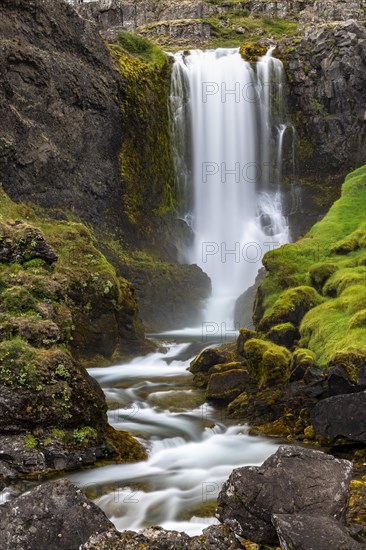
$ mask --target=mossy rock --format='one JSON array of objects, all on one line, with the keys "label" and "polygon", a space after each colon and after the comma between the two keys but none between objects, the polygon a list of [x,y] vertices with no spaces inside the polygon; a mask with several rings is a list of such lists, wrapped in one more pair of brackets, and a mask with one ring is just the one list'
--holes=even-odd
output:
[{"label": "mossy rock", "polygon": [[240,53],[244,60],[253,63],[258,62],[259,58],[265,55],[268,49],[267,45],[256,44],[252,43],[245,43],[240,46]]},{"label": "mossy rock", "polygon": [[350,330],[358,328],[365,328],[366,326],[366,309],[362,309],[354,314],[351,318],[348,324],[349,331]]},{"label": "mossy rock", "polygon": [[234,361],[227,363],[214,365],[214,366],[210,368],[209,373],[209,374],[222,373],[231,370],[242,369],[247,366],[247,362],[245,360],[243,361]]},{"label": "mossy rock", "polygon": [[248,363],[250,376],[257,382],[260,387],[270,384],[271,385],[275,383],[282,384],[288,381],[290,374],[290,365],[292,357],[291,354],[285,347],[279,346],[268,341],[257,339],[249,339],[244,346],[244,353]]},{"label": "mossy rock", "polygon": [[315,354],[311,350],[304,348],[297,348],[293,354],[291,366],[291,380],[299,381],[303,379],[309,369],[316,366],[316,361]]},{"label": "mossy rock", "polygon": [[124,431],[116,430],[112,427],[108,425],[106,431],[107,437],[107,441],[109,441],[117,452],[117,461],[124,463],[147,460],[147,454],[145,449],[142,444],[137,441],[130,433]]},{"label": "mossy rock", "polygon": [[357,230],[349,235],[341,241],[337,243],[332,247],[331,252],[337,254],[349,254],[354,251],[361,248],[366,248],[366,232],[362,230]]},{"label": "mossy rock", "polygon": [[326,282],[329,278],[331,276],[337,271],[338,267],[335,263],[319,263],[314,265],[310,267],[309,272],[311,284],[320,292]]},{"label": "mossy rock", "polygon": [[358,351],[349,351],[347,352],[338,352],[334,354],[327,365],[328,369],[333,366],[339,366],[343,368],[346,372],[349,380],[354,384],[360,384],[360,374],[363,378],[366,374],[366,352]]},{"label": "mossy rock", "polygon": [[188,369],[192,374],[203,373],[208,373],[211,367],[215,365],[227,363],[235,359],[235,352],[236,344],[228,344],[220,347],[207,348],[192,361]]},{"label": "mossy rock", "polygon": [[289,349],[293,347],[297,340],[299,340],[300,336],[299,330],[293,324],[288,322],[277,325],[273,327],[266,333],[265,337],[269,340],[278,345],[283,346]]},{"label": "mossy rock", "polygon": [[363,476],[362,479],[352,479],[350,486],[350,493],[349,504],[348,508],[347,519],[350,524],[356,524],[361,525],[366,529],[366,509],[365,505],[366,499],[366,476]]},{"label": "mossy rock", "polygon": [[307,286],[301,286],[289,289],[284,291],[275,302],[271,310],[263,317],[258,326],[258,330],[268,330],[273,326],[289,322],[297,326],[299,326],[302,319],[307,312],[322,302],[322,298],[316,291],[314,288]]},{"label": "mossy rock", "polygon": [[239,336],[237,340],[237,352],[242,355],[244,351],[244,346],[246,341],[250,339],[257,338],[259,337],[258,333],[254,331],[245,328],[241,328],[239,332]]},{"label": "mossy rock", "polygon": [[323,293],[331,297],[335,297],[339,296],[348,288],[359,283],[364,284],[366,283],[366,267],[360,266],[362,267],[348,268],[340,269],[333,274],[328,280],[324,286]]},{"label": "mossy rock", "polygon": [[233,400],[244,391],[247,386],[251,383],[249,374],[247,369],[239,368],[227,370],[226,371],[213,373],[210,377],[206,392],[206,396],[208,400],[214,400],[228,403]]}]

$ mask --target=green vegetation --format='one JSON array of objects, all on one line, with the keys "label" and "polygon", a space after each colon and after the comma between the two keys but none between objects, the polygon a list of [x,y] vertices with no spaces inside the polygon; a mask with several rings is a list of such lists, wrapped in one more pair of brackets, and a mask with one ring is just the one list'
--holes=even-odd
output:
[{"label": "green vegetation", "polygon": [[121,111],[125,130],[120,158],[121,172],[125,185],[124,198],[124,210],[132,224],[144,224],[148,227],[153,216],[161,216],[175,211],[176,203],[174,184],[174,171],[170,135],[168,107],[170,83],[171,61],[161,50],[146,39],[124,31],[120,37],[119,44],[109,46],[123,77],[125,85],[125,92],[121,107]]},{"label": "green vegetation", "polygon": [[263,37],[275,39],[295,36],[298,31],[298,25],[285,19],[281,19],[264,16],[251,15],[243,10],[240,12],[233,10],[223,14],[217,18],[213,18],[208,20],[210,24],[212,38],[209,45],[211,47],[240,46],[244,43],[244,45],[247,50],[243,49],[242,54],[246,51],[250,54],[248,60],[255,62],[257,54],[253,58],[249,48],[257,48],[259,54],[264,46],[256,45]]},{"label": "green vegetation", "polygon": [[[364,263],[366,241],[365,237],[366,221],[365,211],[366,187],[366,167],[362,167],[349,175],[344,184],[341,198],[335,203],[324,218],[313,227],[307,235],[296,243],[285,246],[266,254],[263,261],[269,273],[261,286],[261,297],[257,304],[257,311],[260,317],[259,328],[264,329],[281,321],[300,322],[301,341],[300,345],[314,352],[318,365],[324,366],[331,361],[337,353],[351,353],[363,355],[366,351],[365,305],[366,301],[366,269]],[[293,320],[297,306],[305,316]]]},{"label": "green vegetation", "polygon": [[289,378],[290,372],[290,366],[292,357],[290,352],[286,348],[277,345],[265,340],[253,338],[248,340],[244,345],[244,355],[248,362],[249,370],[249,374],[257,381],[260,388],[270,382],[284,382]]},{"label": "green vegetation", "polygon": [[89,426],[85,426],[85,427],[75,429],[73,433],[73,436],[75,440],[79,443],[85,444],[83,443],[90,444],[96,442],[97,438],[97,431],[93,428]]},{"label": "green vegetation", "polygon": [[[137,308],[129,283],[118,275],[115,269],[97,249],[94,235],[85,225],[71,221],[50,219],[41,208],[13,203],[4,191],[0,189],[0,240],[3,244],[3,260],[0,264],[0,384],[3,389],[9,412],[0,418],[1,426],[13,425],[22,433],[27,430],[24,440],[25,449],[31,450],[38,446],[58,446],[63,449],[88,447],[109,440],[106,431],[106,405],[103,393],[98,391],[80,362],[88,363],[89,354],[93,359],[93,364],[110,362],[114,352],[118,355],[124,352],[118,339],[126,329],[130,340],[137,336],[136,345],[143,345],[143,331],[137,316]],[[133,444],[143,456],[143,448],[131,437],[119,441],[118,457],[124,447],[124,454],[128,457]],[[19,403],[26,403],[25,411],[19,408]],[[111,331],[106,341],[104,337],[107,330]]]},{"label": "green vegetation", "polygon": [[[139,58],[144,64],[150,64],[154,66],[163,67],[166,62],[166,56],[162,50],[152,42],[146,38],[131,32],[122,31],[118,38],[118,46],[127,52]],[[114,51],[117,49],[115,47],[111,46]]]}]

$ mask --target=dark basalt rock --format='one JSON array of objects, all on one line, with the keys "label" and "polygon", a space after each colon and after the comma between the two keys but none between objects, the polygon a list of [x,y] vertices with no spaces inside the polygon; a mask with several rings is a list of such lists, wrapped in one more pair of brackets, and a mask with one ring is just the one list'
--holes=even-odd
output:
[{"label": "dark basalt rock", "polygon": [[49,265],[57,261],[57,256],[46,241],[44,236],[40,230],[27,224],[19,220],[14,222],[0,223],[0,262],[9,263],[17,263],[22,264],[27,261],[35,259],[41,259]]},{"label": "dark basalt rock", "polygon": [[361,550],[366,548],[365,545],[354,540],[349,534],[345,527],[329,516],[297,514],[292,515],[282,514],[275,514],[272,519],[274,525],[278,534],[279,539],[282,549],[288,550]]},{"label": "dark basalt rock", "polygon": [[340,443],[340,444],[357,442],[366,443],[366,391],[363,392],[334,396],[319,402],[311,411],[311,418],[312,424],[316,433],[329,443],[335,444]]},{"label": "dark basalt rock", "polygon": [[231,346],[227,344],[226,349],[224,347],[218,348],[207,348],[193,360],[190,364],[189,371],[194,374],[199,373],[206,373],[215,365],[227,363],[232,359],[234,352],[235,348],[235,344]]},{"label": "dark basalt rock", "polygon": [[104,532],[113,526],[102,511],[84,496],[81,491],[66,480],[46,483],[15,499],[0,506],[0,532],[1,546],[3,550],[23,549],[32,550],[44,550],[48,549],[61,550],[77,550],[92,534]]},{"label": "dark basalt rock", "polygon": [[147,550],[238,550],[243,548],[235,536],[223,525],[213,525],[203,530],[203,534],[198,537],[190,537],[185,533],[174,531],[167,531],[159,527],[154,527],[141,531],[138,533],[127,531],[120,533],[114,530],[110,530],[99,535],[93,536],[84,544],[80,548],[80,550],[138,550],[142,549]]},{"label": "dark basalt rock", "polygon": [[294,446],[281,446],[276,453],[266,460],[261,467],[248,467],[235,469],[221,490],[218,499],[217,517],[235,534],[261,544],[278,545],[278,537],[271,520],[273,514],[288,514],[327,515],[344,523],[349,493],[349,486],[352,470],[352,464],[345,460],[339,460],[321,452]]},{"label": "dark basalt rock", "polygon": [[209,399],[230,402],[243,392],[251,384],[251,380],[248,371],[242,368],[237,368],[233,369],[227,370],[223,372],[217,372],[211,375],[207,386],[206,397]]}]

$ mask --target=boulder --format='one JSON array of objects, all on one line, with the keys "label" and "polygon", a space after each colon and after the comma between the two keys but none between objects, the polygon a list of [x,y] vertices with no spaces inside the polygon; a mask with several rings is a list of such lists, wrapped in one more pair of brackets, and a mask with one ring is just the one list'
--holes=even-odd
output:
[{"label": "boulder", "polygon": [[280,446],[276,453],[266,460],[261,467],[245,467],[234,470],[220,492],[218,499],[217,518],[236,534],[260,544],[278,545],[278,536],[271,519],[273,514],[293,514],[324,515],[334,518],[344,523],[349,493],[349,486],[353,465],[347,460],[340,460],[321,452],[294,446]]},{"label": "boulder", "polygon": [[243,392],[251,382],[249,374],[247,370],[242,368],[237,368],[229,370],[224,370],[224,372],[218,372],[211,375],[207,386],[206,395],[207,399],[230,402]]},{"label": "boulder", "polygon": [[233,346],[228,345],[226,346],[222,346],[219,348],[208,348],[202,351],[190,364],[189,371],[193,374],[202,373],[206,373],[214,366],[220,364],[228,363],[233,357],[234,350]]},{"label": "boulder", "polygon": [[346,442],[351,443],[366,443],[366,391],[361,392],[334,396],[319,402],[311,411],[311,419],[315,433],[319,435],[328,442],[334,444],[338,443],[343,444]]},{"label": "boulder", "polygon": [[272,520],[277,532],[282,550],[360,550],[365,549],[365,545],[354,540],[349,534],[345,527],[327,515],[321,515],[317,516],[302,514],[274,514]]},{"label": "boulder", "polygon": [[52,549],[63,550],[78,550],[81,544],[87,541],[92,534],[101,533],[114,526],[101,510],[84,496],[82,492],[66,480],[60,480],[43,484],[11,501],[0,506],[0,532],[1,546],[3,550],[21,549],[34,550]]}]

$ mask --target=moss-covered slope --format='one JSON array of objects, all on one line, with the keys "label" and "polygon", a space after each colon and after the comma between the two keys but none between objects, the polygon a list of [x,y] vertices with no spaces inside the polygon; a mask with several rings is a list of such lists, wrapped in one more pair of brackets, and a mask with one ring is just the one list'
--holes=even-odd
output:
[{"label": "moss-covered slope", "polygon": [[297,302],[303,313],[294,320],[300,329],[301,344],[314,352],[319,366],[326,366],[337,354],[342,352],[366,353],[366,329],[365,318],[366,294],[366,167],[362,167],[349,175],[344,184],[341,198],[335,203],[323,219],[313,227],[305,237],[294,244],[287,245],[265,255],[263,262],[269,273],[260,287],[254,315],[259,329],[267,329],[281,322],[293,321],[297,305],[290,296],[298,295]]},{"label": "moss-covered slope", "polygon": [[83,224],[49,219],[44,212],[14,203],[0,190],[0,439],[4,457],[0,462],[0,474],[7,475],[27,474],[80,467],[107,456],[126,459],[145,457],[142,448],[127,434],[118,434],[108,426],[106,413],[107,407],[103,392],[81,364],[103,364],[126,354],[147,349],[133,294],[129,283],[117,275],[116,271],[96,248],[93,234]]}]

